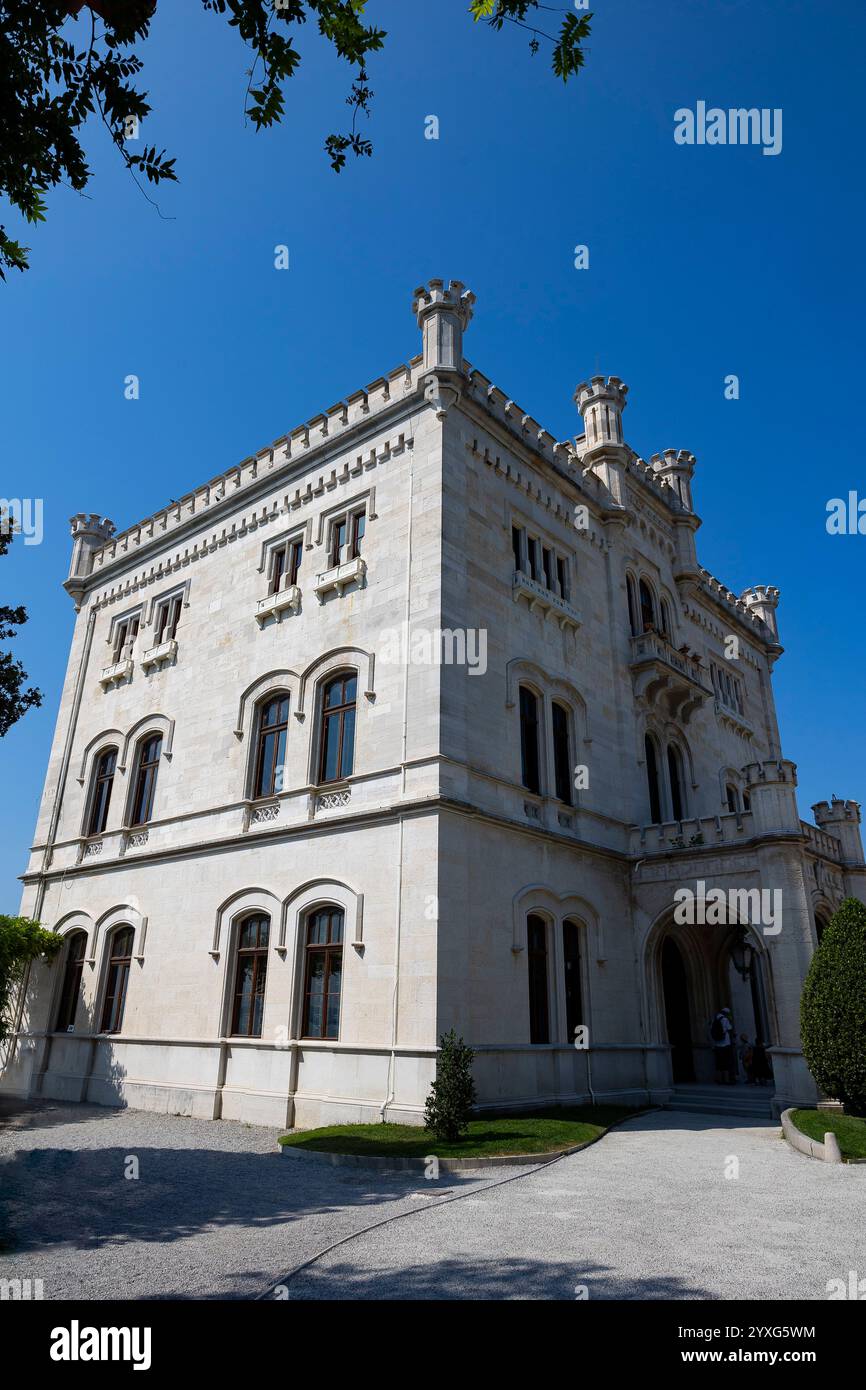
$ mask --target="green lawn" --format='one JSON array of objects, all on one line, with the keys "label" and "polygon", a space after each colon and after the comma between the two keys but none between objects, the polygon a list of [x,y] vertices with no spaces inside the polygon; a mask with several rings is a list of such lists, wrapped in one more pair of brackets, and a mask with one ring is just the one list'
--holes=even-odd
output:
[{"label": "green lawn", "polygon": [[433,1154],[441,1158],[545,1153],[567,1148],[597,1138],[613,1124],[636,1112],[633,1108],[600,1106],[596,1107],[559,1108],[500,1118],[485,1118],[470,1122],[466,1136],[452,1143],[437,1140],[423,1128],[396,1124],[370,1124],[338,1125],[281,1136],[278,1143],[310,1150],[369,1156],[422,1157]]},{"label": "green lawn", "polygon": [[866,1158],[866,1119],[831,1112],[812,1109],[799,1109],[794,1111],[792,1117],[796,1127],[810,1139],[823,1143],[825,1132],[832,1131],[836,1135],[844,1160]]}]

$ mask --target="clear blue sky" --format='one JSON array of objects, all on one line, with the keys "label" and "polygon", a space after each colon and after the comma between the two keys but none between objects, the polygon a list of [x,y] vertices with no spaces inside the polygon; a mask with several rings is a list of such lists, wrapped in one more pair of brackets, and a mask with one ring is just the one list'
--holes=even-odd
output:
[{"label": "clear blue sky", "polygon": [[[631,385],[626,437],[644,457],[669,446],[697,454],[696,506],[706,521],[698,539],[702,562],[736,591],[761,580],[779,585],[783,655],[775,682],[785,750],[800,766],[801,811],[832,793],[865,798],[863,582],[866,537],[826,535],[826,500],[866,486],[856,401],[862,379],[864,226],[862,68],[866,13],[860,0],[665,0],[598,0],[586,70],[565,88],[548,74],[546,50],[531,58],[524,35],[472,26],[465,0],[369,0],[368,15],[390,31],[385,52],[371,61],[374,155],[334,176],[321,149],[326,133],[344,124],[347,73],[308,26],[283,126],[262,135],[242,123],[247,55],[233,30],[193,3],[162,4],[142,54],[154,113],[141,133],[176,155],[182,182],[159,193],[162,221],[136,190],[97,125],[86,134],[96,176],[85,199],[64,188],[50,194],[48,224],[30,234],[33,269],[0,287],[4,364],[0,381],[1,495],[44,497],[46,538],[40,547],[17,543],[0,566],[0,602],[26,603],[31,617],[15,647],[46,699],[0,742],[0,910],[15,910],[41,789],[74,615],[63,588],[70,551],[68,517],[98,510],[125,528],[418,351],[410,291],[429,276],[462,278],[478,297],[465,354],[559,438],[578,432],[572,388],[595,370],[618,374]],[[680,147],[673,142],[674,110],[697,104],[783,108],[783,153],[772,158],[751,147]],[[141,378],[141,400],[124,401],[123,378],[133,372]],[[290,246],[291,270],[273,269],[275,244]],[[590,270],[573,269],[575,244],[590,246]],[[724,400],[723,379],[738,374],[741,399]],[[423,139],[426,115],[440,117],[439,142]]]}]

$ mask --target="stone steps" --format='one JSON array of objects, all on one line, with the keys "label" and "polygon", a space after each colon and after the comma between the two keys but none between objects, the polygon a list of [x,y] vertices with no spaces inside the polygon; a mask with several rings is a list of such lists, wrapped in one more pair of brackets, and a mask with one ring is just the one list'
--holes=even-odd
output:
[{"label": "stone steps", "polygon": [[664,1108],[677,1111],[737,1116],[761,1122],[772,1120],[771,1098],[773,1093],[771,1088],[709,1087],[692,1086],[675,1089],[673,1095],[665,1104]]}]

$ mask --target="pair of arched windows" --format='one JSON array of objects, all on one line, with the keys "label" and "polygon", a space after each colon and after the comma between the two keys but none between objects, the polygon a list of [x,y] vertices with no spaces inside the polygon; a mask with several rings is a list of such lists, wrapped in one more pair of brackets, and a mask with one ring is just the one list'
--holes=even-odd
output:
[{"label": "pair of arched windows", "polygon": [[636,582],[632,574],[628,572],[626,580],[629,621],[631,633],[637,635],[647,632],[656,631],[669,638],[672,634],[670,608],[666,597],[658,598],[654,589],[647,579],[642,577]]},{"label": "pair of arched windows", "polygon": [[[529,1000],[530,1040],[531,1044],[545,1044],[551,1042],[550,973],[550,924],[543,916],[533,913],[527,917],[527,957]],[[567,1042],[574,1043],[576,1031],[583,1021],[580,938],[580,927],[576,921],[567,918],[562,924],[562,960],[564,976],[564,995]]]},{"label": "pair of arched windows", "polygon": [[[107,939],[105,977],[101,1006],[99,1030],[104,1033],[119,1033],[122,1026],[134,941],[134,928],[128,925],[121,925],[113,930]],[[56,1025],[57,1031],[70,1031],[74,1029],[81,993],[81,986],[88,934],[82,930],[75,930],[68,935],[65,947],[64,971]]]},{"label": "pair of arched windows", "polygon": [[[140,741],[136,750],[131,798],[129,803],[127,825],[132,826],[144,825],[152,819],[162,745],[162,734],[150,734]],[[117,763],[118,751],[117,747],[108,747],[98,755],[94,764],[88,809],[85,821],[85,835],[90,836],[102,834],[106,829]]]},{"label": "pair of arched windows", "polygon": [[[314,910],[304,919],[303,982],[301,1034],[304,1038],[337,1039],[339,1035],[344,923],[343,909],[328,904]],[[230,1031],[232,1036],[262,1037],[267,974],[270,919],[267,915],[254,914],[241,920],[237,925]]]},{"label": "pair of arched windows", "polygon": [[[339,672],[322,685],[319,701],[318,738],[314,776],[319,785],[337,781],[351,776],[354,764],[357,688],[357,671]],[[284,691],[271,696],[258,707],[256,725],[251,796],[255,799],[272,796],[284,789],[289,717],[289,695]]]},{"label": "pair of arched windows", "polygon": [[[544,783],[542,748],[542,727],[540,697],[529,686],[520,685],[519,692],[521,766],[522,785],[530,792],[541,795]],[[569,710],[561,702],[553,701],[551,708],[551,744],[554,791],[557,798],[568,805],[572,805],[572,767]]]},{"label": "pair of arched windows", "polygon": [[[669,797],[670,819],[681,821],[687,814],[684,767],[682,753],[675,743],[668,743],[665,754],[666,786]],[[646,734],[645,739],[645,757],[648,785],[651,823],[660,824],[666,819],[663,798],[662,770],[658,743],[652,734]]]}]

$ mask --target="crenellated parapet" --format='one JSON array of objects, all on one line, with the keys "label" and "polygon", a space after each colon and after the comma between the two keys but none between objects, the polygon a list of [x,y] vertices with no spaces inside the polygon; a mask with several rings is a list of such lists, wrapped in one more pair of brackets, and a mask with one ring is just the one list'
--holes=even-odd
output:
[{"label": "crenellated parapet", "polygon": [[842,850],[842,862],[848,866],[864,866],[864,854],[860,828],[861,820],[861,808],[859,803],[850,799],[841,799],[834,796],[830,802],[824,801],[815,804],[811,807],[816,825],[824,832],[832,835],[841,842]]},{"label": "crenellated parapet", "polygon": [[113,535],[115,528],[111,520],[98,514],[88,514],[80,513],[69,519],[73,543],[69,573],[64,585],[78,607],[88,578],[93,570],[94,558]]},{"label": "crenellated parapet", "polygon": [[776,610],[779,602],[780,592],[778,588],[766,585],[755,585],[743,591],[739,599],[751,613],[767,626],[776,638],[778,638],[778,629],[776,615]]},{"label": "crenellated parapet", "polygon": [[689,512],[693,511],[691,488],[691,481],[695,470],[696,462],[694,454],[686,450],[665,449],[661,454],[653,454],[650,460],[651,467],[658,478],[665,482],[678,498],[683,508]]},{"label": "crenellated parapet", "polygon": [[766,759],[745,765],[741,770],[752,813],[754,829],[757,834],[802,834],[796,797],[797,777],[796,765],[788,759]]}]

